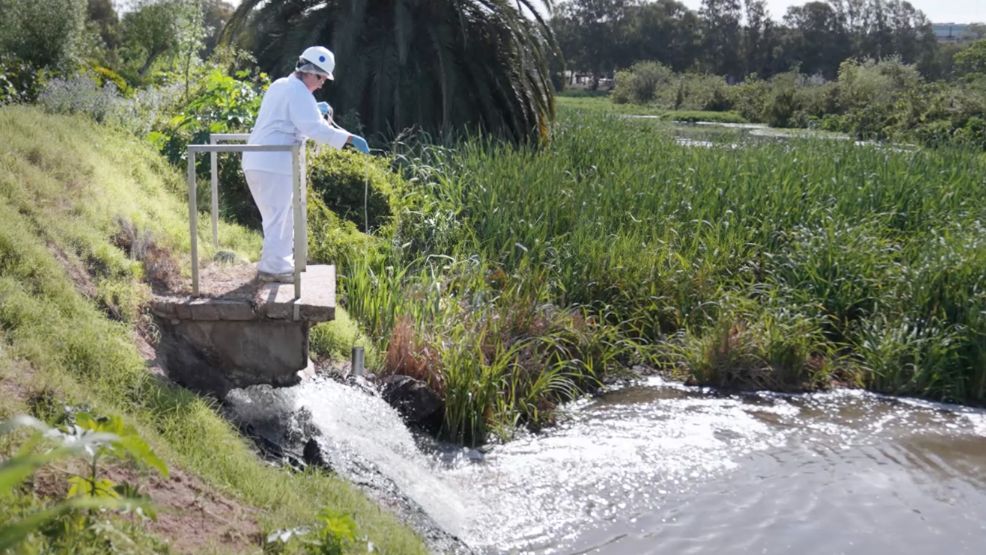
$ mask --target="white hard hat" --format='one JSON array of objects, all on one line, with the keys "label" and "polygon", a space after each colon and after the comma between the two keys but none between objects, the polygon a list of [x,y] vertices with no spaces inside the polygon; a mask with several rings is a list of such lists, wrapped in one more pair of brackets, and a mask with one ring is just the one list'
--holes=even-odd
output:
[{"label": "white hard hat", "polygon": [[333,72],[335,64],[334,54],[328,49],[322,46],[312,46],[305,49],[299,58],[297,69],[326,75],[330,79],[334,79]]}]

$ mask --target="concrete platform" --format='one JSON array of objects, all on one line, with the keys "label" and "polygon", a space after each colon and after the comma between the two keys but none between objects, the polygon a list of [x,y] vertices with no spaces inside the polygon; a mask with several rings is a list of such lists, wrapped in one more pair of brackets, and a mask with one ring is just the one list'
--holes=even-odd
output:
[{"label": "concrete platform", "polygon": [[295,300],[293,284],[261,283],[256,280],[255,271],[252,267],[214,267],[203,271],[201,296],[195,297],[182,293],[155,295],[151,305],[152,313],[161,318],[179,320],[212,321],[242,321],[262,319],[299,320],[315,323],[334,319],[336,300],[336,278],[334,265],[314,265],[301,273],[301,299]]},{"label": "concrete platform", "polygon": [[214,265],[204,269],[200,279],[200,295],[194,298],[186,291],[155,295],[151,304],[151,311],[161,332],[158,351],[164,369],[173,380],[195,390],[216,394],[221,398],[232,388],[260,384],[287,386],[299,383],[301,373],[309,366],[309,331],[313,324],[334,319],[336,286],[335,267],[331,265],[311,265],[301,275],[301,299],[294,299],[294,284],[264,283],[257,281],[255,268],[251,265],[232,266]]}]

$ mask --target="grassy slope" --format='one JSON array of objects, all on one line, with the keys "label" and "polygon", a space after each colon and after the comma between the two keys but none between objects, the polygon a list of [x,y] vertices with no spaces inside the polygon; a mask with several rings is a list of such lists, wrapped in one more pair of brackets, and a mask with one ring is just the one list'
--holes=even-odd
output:
[{"label": "grassy slope", "polygon": [[[0,108],[0,222],[0,392],[0,418],[25,410],[23,397],[44,389],[64,403],[92,405],[97,412],[123,414],[170,464],[202,477],[205,482],[257,508],[264,530],[310,523],[318,509],[327,506],[353,514],[360,530],[382,553],[422,553],[423,546],[415,536],[342,480],[318,474],[299,474],[271,467],[259,459],[240,435],[218,415],[212,402],[151,377],[134,344],[134,329],[144,318],[139,308],[148,291],[139,282],[143,269],[110,241],[122,219],[152,233],[157,243],[180,252],[187,260],[187,228],[181,178],[155,154],[131,137],[107,131],[82,119],[50,116],[28,108]],[[259,246],[258,237],[242,229],[225,225],[221,230],[222,247],[254,254]]]}]

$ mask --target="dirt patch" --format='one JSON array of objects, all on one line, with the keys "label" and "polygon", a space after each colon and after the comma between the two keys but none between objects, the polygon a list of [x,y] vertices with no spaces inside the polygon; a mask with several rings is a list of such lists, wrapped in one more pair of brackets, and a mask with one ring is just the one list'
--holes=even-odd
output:
[{"label": "dirt patch", "polygon": [[110,470],[108,476],[116,482],[138,483],[150,497],[158,509],[157,521],[148,522],[148,528],[157,535],[167,539],[171,548],[178,553],[198,552],[208,548],[221,546],[228,551],[239,553],[259,549],[262,541],[262,532],[257,522],[257,510],[246,506],[209,488],[201,480],[178,469],[172,469],[168,480],[155,474],[144,480],[132,470],[123,467]]},{"label": "dirt patch", "polygon": [[[157,513],[157,520],[147,520],[144,525],[146,530],[164,540],[175,553],[194,553],[219,550],[234,553],[258,552],[261,548],[263,535],[257,520],[257,511],[214,491],[197,478],[176,468],[171,468],[169,478],[138,471],[124,464],[113,464],[102,468],[102,476],[118,484],[127,483],[137,485],[141,493],[149,497]],[[34,490],[40,497],[61,498],[67,493],[66,473],[83,473],[85,468],[81,461],[75,461],[61,471],[46,469],[38,472],[33,479]]]},{"label": "dirt patch", "polygon": [[255,264],[229,264],[213,263],[201,270],[199,282],[201,295],[206,297],[233,300],[252,300],[260,284],[257,280],[257,272]]}]

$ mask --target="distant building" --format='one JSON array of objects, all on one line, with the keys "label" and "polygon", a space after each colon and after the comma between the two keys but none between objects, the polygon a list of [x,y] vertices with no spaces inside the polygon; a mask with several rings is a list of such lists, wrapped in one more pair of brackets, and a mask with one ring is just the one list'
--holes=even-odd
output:
[{"label": "distant building", "polygon": [[961,42],[975,40],[981,38],[980,33],[982,26],[973,24],[941,23],[933,23],[932,27],[937,40],[941,42]]}]

